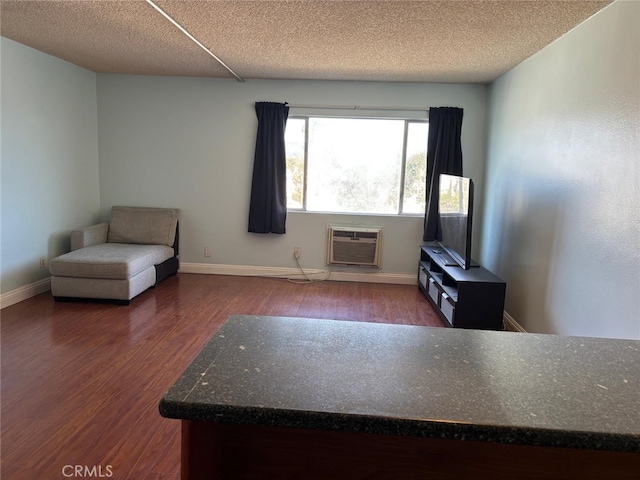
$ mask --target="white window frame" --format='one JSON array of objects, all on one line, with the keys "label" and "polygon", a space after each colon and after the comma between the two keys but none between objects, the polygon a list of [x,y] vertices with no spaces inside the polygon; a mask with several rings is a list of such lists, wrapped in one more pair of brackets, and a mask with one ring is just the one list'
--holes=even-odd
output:
[{"label": "white window frame", "polygon": [[[420,213],[403,213],[406,168],[407,156],[407,149],[409,126],[412,123],[429,124],[428,118],[363,117],[359,116],[311,115],[290,115],[288,119],[301,119],[305,121],[304,158],[303,193],[302,198],[302,208],[292,208],[287,205],[287,210],[293,212],[320,213],[358,215],[397,216],[424,216],[424,212]],[[329,118],[352,119],[358,120],[365,119],[376,119],[381,118],[387,120],[396,120],[404,122],[404,126],[400,180],[398,211],[394,213],[345,212],[333,211],[328,211],[324,212],[313,210],[311,211],[307,210],[307,186],[308,164],[309,128],[309,118]],[[425,147],[427,140],[425,139]]]}]

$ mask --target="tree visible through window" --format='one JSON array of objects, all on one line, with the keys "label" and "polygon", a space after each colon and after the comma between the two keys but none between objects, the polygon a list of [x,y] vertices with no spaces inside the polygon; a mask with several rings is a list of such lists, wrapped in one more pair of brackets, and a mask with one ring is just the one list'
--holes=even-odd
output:
[{"label": "tree visible through window", "polygon": [[428,127],[427,121],[388,119],[289,117],[285,137],[287,157],[287,184],[288,208],[311,211],[357,213],[399,214],[403,213],[416,214],[424,213],[425,194],[426,158]]}]

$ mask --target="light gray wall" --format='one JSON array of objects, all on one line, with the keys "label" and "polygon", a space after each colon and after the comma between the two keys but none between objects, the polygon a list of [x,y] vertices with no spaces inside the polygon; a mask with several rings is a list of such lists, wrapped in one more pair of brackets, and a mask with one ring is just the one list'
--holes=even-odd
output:
[{"label": "light gray wall", "polygon": [[527,331],[559,334],[640,339],[640,28],[640,2],[618,1],[496,81],[491,88],[489,135],[485,188],[486,194],[481,261],[508,281],[506,309]]},{"label": "light gray wall", "polygon": [[39,268],[39,257],[45,256],[47,261],[69,249],[69,234],[72,229],[92,223],[99,215],[98,145],[96,75],[88,71],[5,38],[0,38],[1,76],[1,215],[0,293],[5,293],[49,277],[48,269]]},{"label": "light gray wall", "polygon": [[[487,87],[478,85],[455,85],[251,80],[241,85],[234,80],[113,75],[98,74],[98,98],[101,206],[104,216],[115,204],[174,207],[181,209],[181,262],[270,267],[296,267],[292,254],[294,245],[302,248],[301,265],[310,268],[325,268],[325,227],[327,223],[384,226],[383,255],[383,273],[416,273],[422,221],[421,217],[331,215],[307,213],[289,213],[285,236],[246,233],[257,122],[254,107],[255,101],[273,101],[300,104],[401,106],[405,107],[458,106],[465,108],[462,139],[466,174],[481,180],[485,158]],[[204,246],[212,247],[212,257],[203,258]]]}]

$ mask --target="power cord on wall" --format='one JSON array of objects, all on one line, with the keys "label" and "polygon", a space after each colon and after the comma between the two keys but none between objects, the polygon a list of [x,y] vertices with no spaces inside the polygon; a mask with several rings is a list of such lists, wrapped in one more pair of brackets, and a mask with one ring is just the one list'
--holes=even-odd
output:
[{"label": "power cord on wall", "polygon": [[[297,274],[291,274],[294,276],[298,276],[300,275],[304,277],[304,279],[300,279],[294,278],[290,276],[286,278],[289,282],[297,284],[309,284],[319,282],[328,281],[332,273],[331,268],[325,270],[326,276],[323,278],[314,280],[305,272],[299,261],[299,257],[294,257],[297,265],[301,273]],[[282,275],[274,274],[275,275],[261,274],[260,277],[263,278],[283,278]]]},{"label": "power cord on wall", "polygon": [[294,257],[295,261],[301,272],[301,273],[305,278],[304,280],[300,280],[289,277],[287,280],[292,283],[301,284],[310,284],[316,282],[322,282],[328,280],[330,277],[332,272],[331,268],[327,269],[327,276],[324,278],[318,280],[314,280],[309,277],[302,267],[299,262],[299,257]]},{"label": "power cord on wall", "polygon": [[299,284],[307,284],[314,283],[314,280],[309,277],[301,266],[299,260],[298,256],[294,256],[297,265],[300,270],[302,275],[304,276],[304,280],[300,280],[291,278],[291,277],[287,278],[288,281],[292,283]]}]

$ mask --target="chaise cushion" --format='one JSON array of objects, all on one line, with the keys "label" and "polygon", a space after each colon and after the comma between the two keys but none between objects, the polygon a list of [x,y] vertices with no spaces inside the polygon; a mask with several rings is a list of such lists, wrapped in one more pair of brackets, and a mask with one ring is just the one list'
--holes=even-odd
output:
[{"label": "chaise cushion", "polygon": [[175,253],[171,247],[162,245],[142,245],[115,243],[106,243],[76,250],[53,259],[50,264],[51,274],[55,276],[109,279],[128,279],[143,271],[172,257]]},{"label": "chaise cushion", "polygon": [[151,245],[162,245],[173,246],[175,238],[178,217],[178,213],[175,209],[135,207],[124,207],[114,206],[108,232],[108,243],[121,243]]}]

